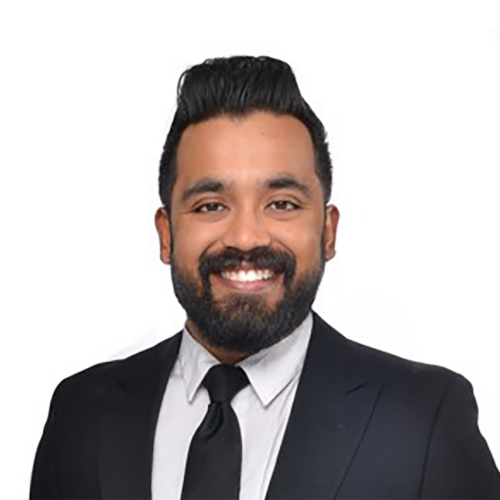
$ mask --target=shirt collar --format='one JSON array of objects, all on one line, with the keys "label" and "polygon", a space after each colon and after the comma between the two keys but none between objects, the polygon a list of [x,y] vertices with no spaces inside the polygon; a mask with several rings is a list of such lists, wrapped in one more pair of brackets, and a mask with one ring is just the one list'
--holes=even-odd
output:
[{"label": "shirt collar", "polygon": [[[313,320],[311,310],[304,321],[287,337],[271,347],[262,350],[237,364],[245,371],[253,388],[263,405],[266,406],[293,380],[300,375],[312,330]],[[179,354],[179,362],[188,400],[191,403],[205,375],[210,368],[220,362],[192,337],[186,326],[184,326]]]}]

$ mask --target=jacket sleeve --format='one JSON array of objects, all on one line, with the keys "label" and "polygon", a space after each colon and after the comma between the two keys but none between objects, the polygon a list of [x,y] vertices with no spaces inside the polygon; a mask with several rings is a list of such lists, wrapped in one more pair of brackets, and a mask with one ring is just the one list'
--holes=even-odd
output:
[{"label": "jacket sleeve", "polygon": [[461,375],[453,374],[443,395],[436,417],[429,445],[420,498],[425,499],[500,499],[500,476],[488,446],[478,427],[478,409],[471,384]]},{"label": "jacket sleeve", "polygon": [[59,389],[60,385],[54,392],[50,405],[49,413],[35,457],[31,480],[30,493],[30,500],[56,500],[62,498],[58,488],[57,470],[56,443],[57,424],[56,423],[57,404]]}]

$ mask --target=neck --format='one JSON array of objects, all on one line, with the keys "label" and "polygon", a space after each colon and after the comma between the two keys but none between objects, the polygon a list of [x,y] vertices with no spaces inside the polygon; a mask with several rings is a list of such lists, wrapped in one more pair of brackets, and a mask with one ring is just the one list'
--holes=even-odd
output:
[{"label": "neck", "polygon": [[248,354],[237,352],[231,351],[221,348],[215,348],[208,344],[201,334],[201,333],[194,323],[188,319],[186,323],[187,329],[191,336],[209,352],[219,361],[224,364],[228,364],[233,365],[239,362],[248,357]]}]

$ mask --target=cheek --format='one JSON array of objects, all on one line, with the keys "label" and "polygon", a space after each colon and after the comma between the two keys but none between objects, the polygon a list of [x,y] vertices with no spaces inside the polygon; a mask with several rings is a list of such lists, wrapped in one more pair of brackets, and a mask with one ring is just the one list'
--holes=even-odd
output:
[{"label": "cheek", "polygon": [[280,232],[280,237],[281,243],[285,245],[296,257],[298,267],[308,267],[313,263],[317,262],[320,257],[321,231],[315,228],[312,223],[311,224],[293,228],[291,227],[287,228]]},{"label": "cheek", "polygon": [[206,249],[211,247],[216,238],[210,228],[185,224],[174,232],[174,247],[175,257],[178,263],[193,269],[198,267],[200,258],[202,254]]}]

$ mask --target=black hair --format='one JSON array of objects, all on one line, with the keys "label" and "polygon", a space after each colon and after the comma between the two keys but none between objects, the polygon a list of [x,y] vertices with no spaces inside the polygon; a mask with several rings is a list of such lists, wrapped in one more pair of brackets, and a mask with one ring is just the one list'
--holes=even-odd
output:
[{"label": "black hair", "polygon": [[286,62],[266,56],[235,56],[209,59],[184,71],[179,79],[177,90],[177,109],[167,136],[160,162],[159,183],[160,199],[170,218],[172,190],[177,176],[176,163],[176,150],[183,132],[188,126],[222,115],[233,117],[244,117],[255,111],[265,111],[278,115],[291,115],[300,120],[309,130],[315,153],[315,169],[322,186],[324,203],[330,199],[332,183],[332,168],[325,129],[322,123],[301,95],[295,76],[291,68]]}]

